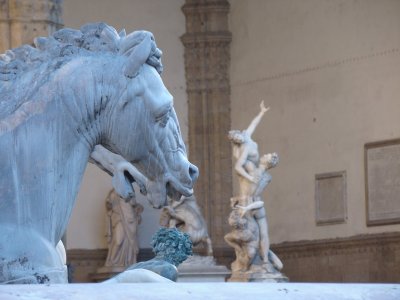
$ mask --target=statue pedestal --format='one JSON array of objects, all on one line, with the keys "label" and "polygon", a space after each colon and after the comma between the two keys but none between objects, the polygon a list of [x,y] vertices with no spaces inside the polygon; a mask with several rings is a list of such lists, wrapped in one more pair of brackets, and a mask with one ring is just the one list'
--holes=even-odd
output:
[{"label": "statue pedestal", "polygon": [[236,271],[232,272],[232,276],[226,281],[231,282],[289,282],[289,278],[280,272],[276,270],[272,267],[272,271],[268,271],[260,265],[252,265],[248,271]]},{"label": "statue pedestal", "polygon": [[232,276],[226,281],[231,282],[277,282],[275,283],[282,282],[289,282],[289,278],[280,273],[276,274],[272,273],[268,273],[254,272],[248,271],[246,272],[236,272],[232,273]]},{"label": "statue pedestal", "polygon": [[225,282],[227,277],[230,273],[229,269],[224,266],[217,265],[213,256],[203,256],[195,255],[190,257],[178,267],[179,276],[178,277],[178,282]]},{"label": "statue pedestal", "polygon": [[124,271],[128,267],[123,267],[111,266],[109,267],[105,266],[97,269],[96,273],[94,273],[90,274],[90,278],[95,282],[101,282],[106,280]]}]

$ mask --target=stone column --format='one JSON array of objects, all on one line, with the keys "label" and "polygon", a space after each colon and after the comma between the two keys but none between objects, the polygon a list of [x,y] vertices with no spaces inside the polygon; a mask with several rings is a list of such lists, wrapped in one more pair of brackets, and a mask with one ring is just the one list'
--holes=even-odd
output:
[{"label": "stone column", "polygon": [[17,47],[23,44],[32,44],[35,37],[40,36],[47,36],[62,27],[62,22],[61,18],[62,10],[62,0],[0,0],[0,52],[2,53],[8,49]]},{"label": "stone column", "polygon": [[180,38],[186,50],[184,56],[185,64],[188,104],[189,138],[189,156],[191,161],[199,167],[200,176],[195,188],[195,195],[208,223],[208,229],[213,243],[214,251],[218,255],[218,248],[226,247],[223,237],[229,230],[227,220],[230,210],[229,205],[232,192],[232,177],[231,146],[226,134],[230,129],[230,89],[229,74],[231,34],[228,30],[228,21],[229,3],[225,0],[187,0],[182,8],[186,18],[186,33]]}]

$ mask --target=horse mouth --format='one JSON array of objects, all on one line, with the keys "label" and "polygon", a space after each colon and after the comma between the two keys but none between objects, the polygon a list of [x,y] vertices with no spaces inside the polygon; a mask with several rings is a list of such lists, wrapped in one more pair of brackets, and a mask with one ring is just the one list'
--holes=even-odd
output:
[{"label": "horse mouth", "polygon": [[145,189],[145,193],[144,193],[147,197],[147,199],[154,208],[158,209],[164,206],[168,205],[168,197],[174,201],[178,201],[181,199],[182,195],[188,197],[192,195],[193,191],[192,187],[186,187],[180,184],[181,183],[176,183],[172,181],[167,181],[164,183],[158,181],[152,181],[148,180]]},{"label": "horse mouth", "polygon": [[179,201],[182,195],[188,197],[192,195],[193,195],[193,189],[188,187],[184,187],[183,185],[175,183],[171,181],[166,182],[166,186],[167,196],[173,200],[178,201]]},{"label": "horse mouth", "polygon": [[145,190],[146,188],[147,199],[154,208],[158,209],[168,204],[168,197],[172,200],[179,201],[182,196],[189,197],[193,195],[193,186],[195,180],[191,179],[192,180],[181,181],[170,174],[166,174],[163,178],[159,178],[155,180],[147,180]]}]

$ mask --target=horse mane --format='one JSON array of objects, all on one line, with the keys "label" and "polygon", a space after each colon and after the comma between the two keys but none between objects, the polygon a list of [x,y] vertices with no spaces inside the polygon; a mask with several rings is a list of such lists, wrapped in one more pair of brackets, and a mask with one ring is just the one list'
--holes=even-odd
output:
[{"label": "horse mane", "polygon": [[[90,55],[91,53],[106,52],[117,54],[124,54],[139,43],[136,41],[128,41],[131,35],[139,34],[143,32],[134,32],[127,37],[124,29],[118,34],[114,28],[104,23],[100,22],[87,24],[83,26],[78,30],[67,28],[56,31],[52,36],[46,37],[39,37],[34,39],[34,46],[26,45],[7,51],[0,55],[0,81],[8,81],[16,78],[18,74],[24,72],[37,68],[38,65],[44,62],[60,58],[64,60],[75,55]],[[161,52],[154,44],[153,53],[149,58],[148,63],[156,68],[160,73],[162,72],[161,53],[157,56],[155,52]],[[143,39],[142,35],[139,39]],[[156,57],[153,57],[154,53]]]},{"label": "horse mane", "polygon": [[[136,31],[126,36],[125,29],[119,33],[112,27],[102,22],[86,24],[78,30],[67,28],[56,31],[55,33],[48,37],[39,37],[34,40],[34,46],[26,45],[7,51],[0,55],[0,120],[16,112],[25,103],[30,101],[34,92],[41,86],[45,84],[54,70],[58,69],[68,62],[77,57],[97,55],[101,54],[110,55],[123,55],[128,56],[132,51],[147,35],[151,36],[152,44],[151,51],[146,63],[154,67],[161,74],[163,67],[161,61],[162,52],[157,47],[153,35],[145,31]],[[16,94],[16,89],[23,90],[22,92]],[[29,77],[31,82],[27,81],[24,77]],[[0,123],[0,132],[2,127]],[[31,105],[35,106],[34,102]]]}]

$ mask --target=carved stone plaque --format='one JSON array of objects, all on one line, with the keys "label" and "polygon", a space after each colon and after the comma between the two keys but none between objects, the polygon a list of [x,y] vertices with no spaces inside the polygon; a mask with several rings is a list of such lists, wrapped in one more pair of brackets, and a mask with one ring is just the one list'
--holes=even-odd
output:
[{"label": "carved stone plaque", "polygon": [[366,187],[367,215],[367,226],[400,223],[400,140],[387,141],[365,144],[365,165]]},{"label": "carved stone plaque", "polygon": [[317,174],[315,177],[315,189],[316,211],[316,221],[317,225],[323,225],[340,223],[344,223],[347,219],[346,196],[346,174],[345,170],[340,172],[336,172],[321,174]]}]

